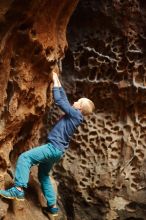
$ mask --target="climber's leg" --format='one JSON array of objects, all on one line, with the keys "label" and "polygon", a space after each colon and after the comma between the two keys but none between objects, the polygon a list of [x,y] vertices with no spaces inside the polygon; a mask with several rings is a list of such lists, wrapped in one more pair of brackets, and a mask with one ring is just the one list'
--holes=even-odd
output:
[{"label": "climber's leg", "polygon": [[[49,161],[47,160],[52,160],[52,159],[54,156],[54,152],[56,152],[56,149],[49,143],[32,149],[26,152],[22,153],[18,159],[16,166],[15,177],[15,182],[14,180],[15,187],[10,188],[12,189],[4,190],[0,190],[0,195],[3,197],[10,199],[24,199],[24,193],[23,188],[26,188],[28,183],[29,177],[30,168],[34,165],[36,165],[40,163],[44,163]],[[23,190],[19,190],[20,187]]]},{"label": "climber's leg", "polygon": [[54,215],[58,215],[57,214],[59,210],[56,206],[56,202],[57,198],[56,193],[51,182],[49,174],[50,171],[53,166],[53,164],[58,162],[64,153],[57,149],[55,149],[53,153],[54,155],[54,157],[50,159],[49,159],[47,163],[41,163],[39,164],[38,173],[38,178],[40,182],[43,193],[47,201],[47,208],[44,208],[43,211],[47,214],[48,212]]}]

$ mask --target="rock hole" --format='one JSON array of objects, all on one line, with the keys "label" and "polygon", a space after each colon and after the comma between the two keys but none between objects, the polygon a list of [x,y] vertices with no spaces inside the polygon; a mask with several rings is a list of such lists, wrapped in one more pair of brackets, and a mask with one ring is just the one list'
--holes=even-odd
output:
[{"label": "rock hole", "polygon": [[42,51],[43,49],[41,45],[37,45],[34,50],[34,54],[37,55],[39,55]]},{"label": "rock hole", "polygon": [[112,137],[108,136],[106,138],[107,141],[112,142]]},{"label": "rock hole", "polygon": [[45,51],[46,55],[47,56],[48,56],[53,52],[53,48],[51,47],[47,47]]},{"label": "rock hole", "polygon": [[32,27],[32,23],[30,22],[25,22],[27,23],[22,23],[19,27],[18,26],[19,30],[24,31],[31,28]]},{"label": "rock hole", "polygon": [[36,37],[36,32],[33,28],[31,31],[31,33],[32,37]]},{"label": "rock hole", "polygon": [[8,81],[7,90],[6,88],[7,96],[7,101],[5,102],[9,103],[14,93],[14,86],[12,81]]},{"label": "rock hole", "polygon": [[111,158],[114,159],[118,159],[118,156],[117,155],[113,155],[112,153]]},{"label": "rock hole", "polygon": [[95,80],[96,74],[96,68],[92,68],[94,69],[90,70],[89,75],[89,80]]},{"label": "rock hole", "polygon": [[6,171],[7,165],[7,164],[5,160],[3,160],[5,159],[0,156],[0,170],[4,171],[5,169]]}]

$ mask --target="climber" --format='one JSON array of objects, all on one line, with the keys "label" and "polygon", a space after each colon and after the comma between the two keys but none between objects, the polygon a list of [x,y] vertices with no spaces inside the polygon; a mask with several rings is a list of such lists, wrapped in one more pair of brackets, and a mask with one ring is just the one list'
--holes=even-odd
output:
[{"label": "climber", "polygon": [[58,77],[57,71],[54,71],[52,79],[53,81],[53,92],[55,104],[59,106],[61,110],[66,114],[60,119],[49,133],[48,138],[48,143],[38,147],[32,149],[25,152],[20,155],[17,161],[15,173],[14,183],[13,187],[7,190],[0,190],[0,195],[5,198],[9,199],[24,200],[24,190],[27,186],[29,180],[29,176],[30,168],[34,165],[38,165],[38,178],[40,182],[42,191],[47,201],[47,207],[45,207],[44,212],[49,214],[50,213],[54,216],[58,214],[59,209],[56,204],[56,194],[54,190],[50,180],[49,173],[54,163],[57,163],[63,156],[65,151],[68,147],[70,139],[74,132],[77,127],[81,124],[83,120],[83,116],[88,115],[93,112],[95,107],[92,101],[86,98],[81,98],[77,101],[71,106],[68,100],[65,92],[62,86]]}]

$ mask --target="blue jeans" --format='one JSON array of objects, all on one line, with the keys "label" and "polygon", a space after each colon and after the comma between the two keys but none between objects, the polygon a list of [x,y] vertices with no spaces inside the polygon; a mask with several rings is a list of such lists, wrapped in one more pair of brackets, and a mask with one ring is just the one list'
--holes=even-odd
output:
[{"label": "blue jeans", "polygon": [[52,184],[50,180],[49,173],[54,163],[56,163],[60,160],[63,155],[63,151],[61,151],[53,146],[53,145],[49,143],[32,149],[21,154],[18,159],[16,166],[15,177],[15,186],[18,186],[27,188],[27,186],[29,179],[30,168],[34,165],[39,165],[38,170],[38,178],[40,182],[43,193],[47,201],[47,205],[50,206],[56,204],[56,194],[53,188]]}]

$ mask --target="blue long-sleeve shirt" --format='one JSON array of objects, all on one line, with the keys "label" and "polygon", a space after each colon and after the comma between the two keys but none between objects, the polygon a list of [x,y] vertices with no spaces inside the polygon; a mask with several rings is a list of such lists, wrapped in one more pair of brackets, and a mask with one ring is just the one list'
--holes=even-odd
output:
[{"label": "blue long-sleeve shirt", "polygon": [[70,105],[69,101],[63,88],[64,87],[54,87],[53,89],[53,93],[55,102],[65,114],[56,124],[50,132],[49,131],[48,138],[49,142],[55,147],[63,151],[68,148],[70,139],[74,133],[77,127],[81,124],[83,120],[83,116],[80,110],[76,109]]}]

